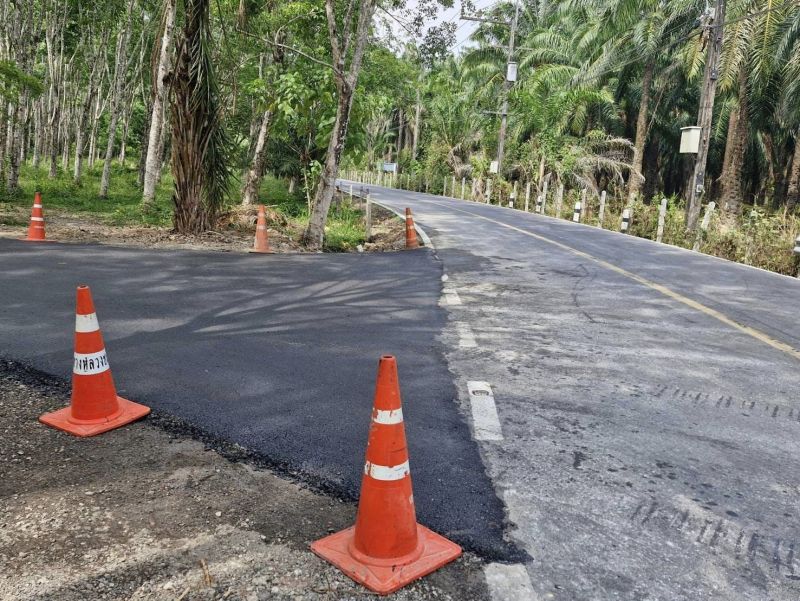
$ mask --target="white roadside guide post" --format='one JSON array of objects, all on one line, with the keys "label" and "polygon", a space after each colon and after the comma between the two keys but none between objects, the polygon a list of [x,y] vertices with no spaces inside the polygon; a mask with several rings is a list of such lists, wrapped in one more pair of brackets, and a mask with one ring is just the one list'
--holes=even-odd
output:
[{"label": "white roadside guide post", "polygon": [[598,225],[602,230],[604,217],[606,202],[607,194],[605,190],[601,192],[599,214],[598,218],[599,220]]},{"label": "white roadside guide post", "polygon": [[531,184],[529,180],[526,185],[525,202],[525,212],[529,212],[530,193],[531,189]]},{"label": "white roadside guide post", "polygon": [[535,208],[535,212],[541,214],[542,212],[543,197],[540,194],[537,198]]},{"label": "white roadside guide post", "polygon": [[542,197],[541,208],[540,213],[546,215],[546,206],[547,198],[549,183],[549,174],[545,177],[542,189]]},{"label": "white roadside guide post", "polygon": [[631,211],[629,208],[623,209],[620,231],[623,233],[627,233],[629,228]]},{"label": "white roadside guide post", "polygon": [[660,204],[658,221],[656,241],[661,243],[663,239],[663,235],[665,224],[665,220],[668,201],[668,198],[663,198]]},{"label": "white roadside guide post", "polygon": [[582,208],[581,207],[581,202],[579,201],[575,203],[573,215],[573,222],[579,223],[581,219]]},{"label": "white roadside guide post", "polygon": [[518,180],[515,180],[514,183],[512,195],[510,200],[509,201],[509,207],[513,209],[516,203],[518,191]]},{"label": "white roadside guide post", "polygon": [[706,232],[709,226],[711,218],[715,208],[715,202],[711,201],[707,206],[705,212],[704,217],[701,223],[700,230],[698,230],[693,246],[692,251],[699,251],[701,242],[702,232]]},{"label": "white roadside guide post", "polygon": [[[800,257],[800,235],[798,235],[795,241],[795,245],[793,251],[793,252],[796,256]],[[797,278],[800,279],[800,268],[798,268],[798,271]]]},{"label": "white roadside guide post", "polygon": [[461,181],[461,192],[460,196],[461,200],[465,200],[465,190],[466,178],[462,176]]},{"label": "white roadside guide post", "polygon": [[366,194],[366,198],[365,221],[365,241],[368,242],[372,236],[372,206],[370,194]]},{"label": "white roadside guide post", "polygon": [[491,204],[492,181],[492,180],[488,178],[487,177],[486,188],[486,204]]},{"label": "white roadside guide post", "polygon": [[581,196],[581,210],[580,221],[585,223],[585,219],[587,207],[587,188],[583,188]]},{"label": "white roadside guide post", "polygon": [[454,174],[451,179],[451,195],[452,197],[456,197],[456,179]]},{"label": "white roadside guide post", "polygon": [[564,190],[564,185],[559,183],[559,187],[557,191],[556,200],[555,213],[555,217],[560,219],[562,216],[562,209]]},{"label": "white roadside guide post", "polygon": [[349,188],[349,200],[351,207],[353,203],[353,185],[354,184],[350,183]]}]

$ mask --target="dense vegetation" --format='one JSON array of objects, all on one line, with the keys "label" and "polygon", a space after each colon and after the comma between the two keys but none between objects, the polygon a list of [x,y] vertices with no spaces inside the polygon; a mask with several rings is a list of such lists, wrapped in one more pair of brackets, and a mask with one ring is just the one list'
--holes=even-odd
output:
[{"label": "dense vegetation", "polygon": [[[409,3],[372,0],[312,0],[283,2],[243,0],[115,0],[87,4],[73,0],[0,1],[0,174],[7,197],[17,194],[21,184],[70,181],[82,187],[87,169],[102,168],[96,196],[113,200],[113,187],[123,185],[112,161],[130,164],[142,195],[135,209],[144,221],[168,209],[177,230],[189,232],[213,228],[223,207],[262,200],[264,174],[285,180],[308,215],[307,244],[319,248],[338,169],[378,170],[383,161],[399,163],[400,173],[440,190],[445,177],[465,178],[479,195],[491,177],[494,203],[506,200],[516,181],[552,191],[563,185],[568,199],[587,191],[591,202],[605,189],[615,210],[631,205],[639,216],[649,215],[651,200],[669,196],[675,220],[673,243],[692,246],[694,223],[684,214],[693,184],[694,156],[679,153],[681,127],[697,124],[709,45],[722,35],[720,60],[707,67],[716,85],[703,202],[715,201],[720,210],[708,238],[723,237],[718,254],[792,272],[790,247],[777,260],[770,251],[746,252],[757,236],[785,246],[796,231],[800,185],[800,6],[795,0],[728,0],[723,21],[699,0],[584,0],[499,2],[480,14],[484,18],[468,42],[454,45],[454,32],[469,22],[445,21],[421,34],[447,0]],[[518,79],[508,91],[508,130],[499,174],[489,173],[498,148],[509,38],[514,20]],[[172,176],[167,192],[157,186],[164,175]]]}]

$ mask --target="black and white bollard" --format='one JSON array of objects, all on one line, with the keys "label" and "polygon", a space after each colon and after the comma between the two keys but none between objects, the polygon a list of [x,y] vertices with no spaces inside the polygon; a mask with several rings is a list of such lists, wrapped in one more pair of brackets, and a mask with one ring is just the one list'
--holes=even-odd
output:
[{"label": "black and white bollard", "polygon": [[542,212],[542,206],[543,198],[540,194],[537,198],[536,203],[535,212],[541,214]]},{"label": "black and white bollard", "polygon": [[580,201],[579,201],[574,204],[573,222],[579,223],[580,222],[581,214],[581,206],[582,206]]},{"label": "black and white bollard", "polygon": [[525,212],[529,212],[530,194],[531,188],[531,184],[529,180],[526,185],[525,202]]},{"label": "black and white bollard", "polygon": [[630,223],[631,209],[627,208],[623,210],[622,216],[621,227],[620,231],[623,233],[627,233],[629,229]]}]

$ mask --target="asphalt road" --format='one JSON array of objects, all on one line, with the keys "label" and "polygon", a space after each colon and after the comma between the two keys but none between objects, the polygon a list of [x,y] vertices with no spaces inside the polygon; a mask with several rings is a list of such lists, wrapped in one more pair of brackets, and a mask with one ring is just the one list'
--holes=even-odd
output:
[{"label": "asphalt road", "polygon": [[457,393],[445,361],[443,343],[438,339],[447,315],[438,305],[442,268],[430,250],[380,254],[259,255],[128,249],[97,245],[36,244],[0,239],[0,356],[16,359],[45,372],[66,378],[71,374],[75,286],[84,282],[91,286],[115,381],[120,395],[187,420],[214,435],[256,451],[274,465],[348,498],[356,498],[361,477],[379,355],[395,354],[398,361],[418,517],[426,525],[489,557],[510,558],[519,553],[503,540],[503,508],[494,491],[457,403]]},{"label": "asphalt road", "polygon": [[512,537],[533,557],[524,565],[528,579],[516,597],[568,601],[646,600],[795,601],[800,597],[800,325],[800,281],[620,234],[503,208],[370,186],[373,198],[399,210],[409,206],[433,240],[447,276],[444,298],[449,317],[443,338],[464,413],[470,413],[467,381],[485,381],[491,385],[499,418],[499,439],[480,441],[482,457],[510,515]]}]

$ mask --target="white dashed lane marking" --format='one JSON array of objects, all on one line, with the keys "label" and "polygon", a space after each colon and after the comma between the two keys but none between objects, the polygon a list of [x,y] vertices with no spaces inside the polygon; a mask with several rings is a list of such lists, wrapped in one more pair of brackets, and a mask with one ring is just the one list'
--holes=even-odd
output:
[{"label": "white dashed lane marking", "polygon": [[464,349],[471,348],[475,348],[478,346],[472,330],[468,323],[458,322],[457,321],[456,326],[459,336],[458,347]]},{"label": "white dashed lane marking", "polygon": [[448,305],[461,305],[462,302],[458,293],[455,289],[451,288],[443,288],[443,293],[445,300]]},{"label": "white dashed lane marking", "polygon": [[476,440],[487,441],[499,441],[504,440],[492,390],[489,383],[481,381],[468,381],[467,384],[474,426],[474,436]]}]

